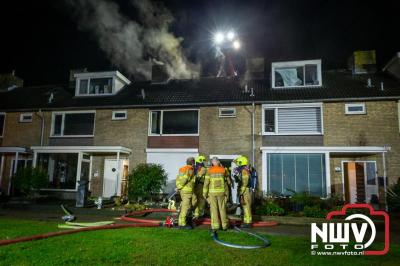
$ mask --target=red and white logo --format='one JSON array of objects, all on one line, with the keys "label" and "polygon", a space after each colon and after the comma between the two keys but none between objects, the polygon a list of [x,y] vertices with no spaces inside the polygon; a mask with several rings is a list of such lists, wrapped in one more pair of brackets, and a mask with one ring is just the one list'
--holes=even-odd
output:
[{"label": "red and white logo", "polygon": [[[328,222],[322,223],[319,227],[316,222],[311,224],[311,255],[385,255],[389,250],[389,215],[384,211],[375,211],[371,205],[367,204],[347,204],[339,211],[332,211],[325,217]],[[385,231],[385,247],[381,250],[374,250],[370,248],[371,244],[374,243],[377,233],[375,224],[370,217],[376,217],[383,218]],[[340,216],[346,216],[347,209],[365,209],[369,210],[369,216],[359,213],[349,215],[345,217],[344,222],[329,222],[333,217]],[[350,244],[352,235],[355,244]]]}]

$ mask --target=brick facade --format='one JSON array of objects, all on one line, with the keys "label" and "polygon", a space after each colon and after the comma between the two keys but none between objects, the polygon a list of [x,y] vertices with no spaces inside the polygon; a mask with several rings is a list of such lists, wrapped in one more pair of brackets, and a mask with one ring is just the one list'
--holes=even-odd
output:
[{"label": "brick facade", "polygon": [[[386,164],[388,180],[390,184],[395,183],[400,175],[400,137],[399,128],[398,105],[396,101],[365,101],[366,111],[366,115],[345,115],[345,102],[329,103],[324,103],[324,146],[390,146],[391,150],[387,153]],[[373,155],[377,163],[378,176],[383,176],[382,169],[382,160],[381,155]],[[364,160],[372,157],[368,156],[353,155],[351,159]],[[338,182],[339,177],[338,173],[332,172],[332,180]],[[338,165],[340,160],[336,159],[333,165],[331,165],[331,169]],[[348,155],[341,158],[345,161]]]}]

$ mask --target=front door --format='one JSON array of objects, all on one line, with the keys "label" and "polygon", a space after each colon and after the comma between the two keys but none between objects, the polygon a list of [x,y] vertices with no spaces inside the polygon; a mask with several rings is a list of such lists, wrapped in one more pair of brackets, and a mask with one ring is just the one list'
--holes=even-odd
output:
[{"label": "front door", "polygon": [[[118,175],[118,171],[117,160],[115,159],[105,159],[104,169],[103,190],[103,197],[108,198],[112,197],[113,196],[119,196],[120,194],[120,183],[121,185],[120,179]],[[120,166],[119,171],[122,171],[122,160],[120,160]]]},{"label": "front door", "polygon": [[237,166],[233,161],[233,159],[239,157],[235,155],[233,156],[225,156],[227,157],[221,156],[220,161],[222,165],[228,169],[230,169],[232,183],[231,192],[231,197],[232,203],[237,204],[239,203],[239,201],[237,193],[238,184],[235,181],[233,175],[233,171]]},{"label": "front door", "polygon": [[378,186],[376,172],[376,163],[373,161],[355,161],[353,162],[343,162],[344,188],[345,186],[345,199],[347,203],[369,203],[373,202],[378,199]]}]

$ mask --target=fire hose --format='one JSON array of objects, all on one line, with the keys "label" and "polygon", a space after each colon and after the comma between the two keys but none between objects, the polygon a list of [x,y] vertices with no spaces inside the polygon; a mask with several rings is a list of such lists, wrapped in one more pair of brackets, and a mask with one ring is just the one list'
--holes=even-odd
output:
[{"label": "fire hose", "polygon": [[[130,217],[131,216],[137,216],[152,213],[176,213],[176,210],[160,209],[149,209],[147,210],[137,211],[121,216],[121,220],[133,222],[129,224],[104,224],[108,221],[93,223],[69,223],[71,227],[65,227],[67,228],[77,228],[64,231],[52,232],[30,236],[12,239],[0,240],[0,246],[36,240],[44,239],[56,236],[67,235],[81,232],[94,231],[109,229],[117,229],[135,227],[173,227],[173,219],[167,217],[166,221],[155,220]],[[264,241],[264,245],[255,247],[249,246],[241,246],[227,243],[219,240],[216,234],[213,234],[213,238],[216,243],[231,247],[242,248],[248,249],[253,248],[265,247],[269,245],[269,241],[260,236],[254,234],[246,231],[246,233]],[[278,223],[270,221],[272,222],[256,222],[252,225],[256,227],[265,226],[272,226]],[[205,225],[210,224],[210,219],[204,219],[196,221],[196,225]],[[239,222],[230,220],[230,224],[236,226]],[[79,229],[74,226],[81,226]],[[268,241],[268,245],[266,245],[266,241]]]}]

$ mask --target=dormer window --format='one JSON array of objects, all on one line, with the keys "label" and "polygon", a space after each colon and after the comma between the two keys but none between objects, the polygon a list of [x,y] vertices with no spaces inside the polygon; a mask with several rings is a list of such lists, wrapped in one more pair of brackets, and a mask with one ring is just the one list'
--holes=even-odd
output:
[{"label": "dormer window", "polygon": [[305,87],[315,87],[322,86],[321,65],[321,60],[320,59],[316,60],[293,61],[289,62],[278,62],[272,63],[272,87],[275,88]]},{"label": "dormer window", "polygon": [[76,79],[76,96],[91,96],[112,95],[116,94],[123,86],[130,84],[130,81],[119,72],[117,71],[112,71],[108,72],[94,72],[90,73],[88,72],[75,74],[74,76]]}]

